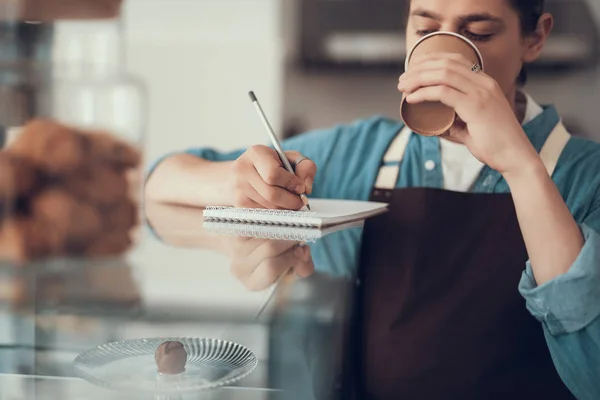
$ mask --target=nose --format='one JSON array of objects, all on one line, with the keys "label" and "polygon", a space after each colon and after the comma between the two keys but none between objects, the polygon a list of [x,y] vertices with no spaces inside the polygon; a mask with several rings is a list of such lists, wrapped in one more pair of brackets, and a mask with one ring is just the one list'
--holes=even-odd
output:
[{"label": "nose", "polygon": [[460,28],[457,24],[452,21],[443,21],[440,27],[440,30],[453,33],[460,34]]}]

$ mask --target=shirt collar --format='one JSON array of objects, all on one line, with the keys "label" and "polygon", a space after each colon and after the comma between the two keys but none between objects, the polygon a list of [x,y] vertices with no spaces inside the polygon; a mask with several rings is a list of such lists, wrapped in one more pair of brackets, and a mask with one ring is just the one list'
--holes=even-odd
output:
[{"label": "shirt collar", "polygon": [[525,97],[526,105],[525,110],[525,114],[523,120],[522,125],[524,125],[532,120],[544,111],[542,108],[530,95],[525,92],[522,92]]},{"label": "shirt collar", "polygon": [[524,124],[523,127],[524,131],[532,144],[538,153],[540,152],[549,135],[560,121],[560,118],[556,109],[553,105],[543,105],[541,107],[543,111],[530,121]]}]

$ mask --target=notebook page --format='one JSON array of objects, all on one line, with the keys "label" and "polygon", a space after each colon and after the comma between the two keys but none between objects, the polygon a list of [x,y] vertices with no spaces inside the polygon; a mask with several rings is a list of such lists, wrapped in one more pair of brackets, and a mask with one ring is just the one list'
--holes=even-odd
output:
[{"label": "notebook page", "polygon": [[[315,213],[314,217],[318,219],[322,220],[323,224],[332,223],[349,220],[355,218],[364,217],[375,214],[387,207],[387,204],[383,203],[348,200],[322,199],[311,199],[310,202],[311,211]],[[308,211],[300,211],[300,213],[304,212],[308,213]]]}]

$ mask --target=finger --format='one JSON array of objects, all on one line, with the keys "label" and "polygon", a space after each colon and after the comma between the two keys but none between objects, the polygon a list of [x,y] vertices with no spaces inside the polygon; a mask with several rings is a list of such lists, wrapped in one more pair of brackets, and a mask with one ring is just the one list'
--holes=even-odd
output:
[{"label": "finger", "polygon": [[[267,200],[257,192],[250,182],[245,182],[240,185],[240,193],[241,201],[244,205],[243,207],[248,208],[253,208],[279,209],[283,208],[272,203]],[[255,177],[254,180],[259,181],[262,179],[259,177]],[[236,207],[241,207],[241,206],[236,205]]]},{"label": "finger", "polygon": [[[297,176],[304,182],[305,186],[306,194],[311,194],[313,185],[317,170],[316,164],[310,159],[306,159],[297,165],[295,171]],[[294,151],[289,151],[285,154],[293,165],[296,161],[302,157],[301,153]]]},{"label": "finger", "polygon": [[421,103],[427,101],[436,101],[441,102],[446,105],[453,108],[458,109],[462,103],[463,103],[468,99],[467,95],[447,86],[430,86],[428,87],[420,88],[406,97],[406,101],[412,104]]},{"label": "finger", "polygon": [[303,258],[297,256],[294,247],[284,253],[276,257],[265,259],[245,282],[246,287],[252,290],[264,290],[272,285],[284,274],[290,270],[304,270],[307,268],[302,265],[306,263]]},{"label": "finger", "polygon": [[245,182],[238,187],[238,192],[234,199],[234,207],[241,208],[252,208],[265,209],[263,208],[271,209],[275,207],[262,198],[249,183]]},{"label": "finger", "polygon": [[265,201],[274,206],[269,208],[280,208],[288,210],[300,210],[304,205],[301,199],[298,195],[278,186],[271,186],[264,181],[260,175],[256,174],[252,174],[248,182]]},{"label": "finger", "polygon": [[[238,208],[245,208],[258,209],[262,209],[266,206],[264,206],[257,202],[253,200],[252,199],[251,197],[247,197],[245,201],[242,203],[234,206]],[[266,207],[266,208],[272,208],[270,207]]]},{"label": "finger", "polygon": [[445,60],[436,59],[434,60],[426,61],[415,68],[402,74],[399,79],[398,88],[401,92],[407,81],[411,81],[416,78],[426,73],[440,72],[440,71],[448,77],[453,79],[463,77],[463,83],[470,82],[465,90],[475,88],[476,86],[487,87],[490,79],[492,78],[483,73],[474,73],[470,68],[466,68],[462,65],[455,63],[450,63]]},{"label": "finger", "polygon": [[451,130],[450,136],[457,140],[461,143],[468,146],[469,142],[470,136],[467,130],[465,129],[460,129],[453,131]]},{"label": "finger", "polygon": [[262,179],[258,173],[249,154],[253,152],[255,153],[260,150],[250,149],[245,155],[237,159],[232,165],[232,170],[234,178],[234,197],[233,202],[235,207],[252,208],[260,208],[273,209],[280,208],[268,201],[257,192],[252,183],[262,181]]},{"label": "finger", "polygon": [[398,89],[404,93],[412,93],[421,88],[432,86],[446,86],[454,89],[462,93],[467,94],[479,89],[479,86],[470,78],[452,69],[433,69],[431,70],[421,70],[408,73],[398,85]]},{"label": "finger", "polygon": [[[287,171],[283,166],[276,151],[265,147],[251,148],[250,156],[257,172],[258,172],[264,182],[270,186],[276,186],[287,189],[289,191],[298,194],[304,193],[304,183],[294,174]],[[256,189],[262,194],[260,190]]]},{"label": "finger", "polygon": [[262,178],[251,162],[246,161],[244,164],[240,163],[236,166],[237,175],[236,182],[236,197],[233,202],[244,203],[249,199],[259,204],[258,208],[277,209],[293,209],[298,210],[304,206],[299,196],[277,186],[271,186],[264,182]]},{"label": "finger", "polygon": [[253,274],[260,264],[264,262],[265,259],[276,258],[285,253],[295,246],[299,243],[294,241],[258,239],[253,243],[249,243],[243,248],[247,252],[239,251],[239,257],[232,264],[232,266],[235,262],[236,271],[236,275],[239,278],[246,278]]},{"label": "finger", "polygon": [[255,237],[235,236],[232,244],[231,253],[231,258],[232,262],[242,261],[257,248],[266,241],[269,240]]},{"label": "finger", "polygon": [[441,102],[450,107],[455,109],[457,115],[467,124],[468,123],[473,110],[476,109],[469,96],[456,90],[446,86],[431,86],[429,87],[421,88],[406,97],[406,102],[413,104],[429,101],[436,102]]},{"label": "finger", "polygon": [[465,65],[458,63],[451,62],[447,62],[444,60],[433,60],[422,63],[417,69],[424,70],[429,70],[446,69],[454,72],[465,77],[474,82],[480,85],[488,81],[493,79],[488,75],[481,71],[475,73],[472,69],[472,65]]},{"label": "finger", "polygon": [[244,252],[244,248],[250,243],[254,241],[265,240],[246,236],[233,236],[232,245],[230,249],[230,254],[233,256],[239,256],[243,254],[247,254],[250,252]]},{"label": "finger", "polygon": [[295,250],[297,257],[303,260],[303,262],[297,265],[294,269],[295,274],[302,278],[306,278],[310,276],[314,273],[315,269],[314,263],[312,259],[311,251],[309,246],[303,245],[305,246],[298,246]]},{"label": "finger", "polygon": [[452,58],[443,58],[436,57],[432,58],[426,58],[421,60],[413,65],[409,70],[404,72],[410,72],[416,69],[449,68],[472,72],[471,67],[473,66],[473,62],[465,59],[461,60],[457,60]]},{"label": "finger", "polygon": [[470,136],[466,127],[456,127],[456,126],[451,129],[442,135],[440,136],[444,137],[448,137],[453,139],[464,145],[467,145],[470,138]]},{"label": "finger", "polygon": [[409,69],[413,69],[411,68],[430,61],[441,61],[455,64],[457,63],[467,68],[471,68],[474,63],[468,59],[463,55],[459,53],[443,52],[435,52],[437,53],[432,53],[421,55],[411,57],[409,64]]}]

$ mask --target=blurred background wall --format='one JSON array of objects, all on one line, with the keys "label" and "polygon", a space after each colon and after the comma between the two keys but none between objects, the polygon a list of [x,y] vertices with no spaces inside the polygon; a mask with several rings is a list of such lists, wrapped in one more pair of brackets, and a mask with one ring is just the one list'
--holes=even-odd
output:
[{"label": "blurred background wall", "polygon": [[164,153],[195,145],[211,145],[220,148],[230,148],[234,146],[247,146],[264,140],[266,136],[246,92],[255,91],[273,124],[280,127],[282,123],[282,87],[284,67],[282,60],[281,0],[126,0],[124,12],[128,44],[128,63],[131,70],[139,74],[147,83],[151,100],[149,118],[148,160],[152,160]]}]

